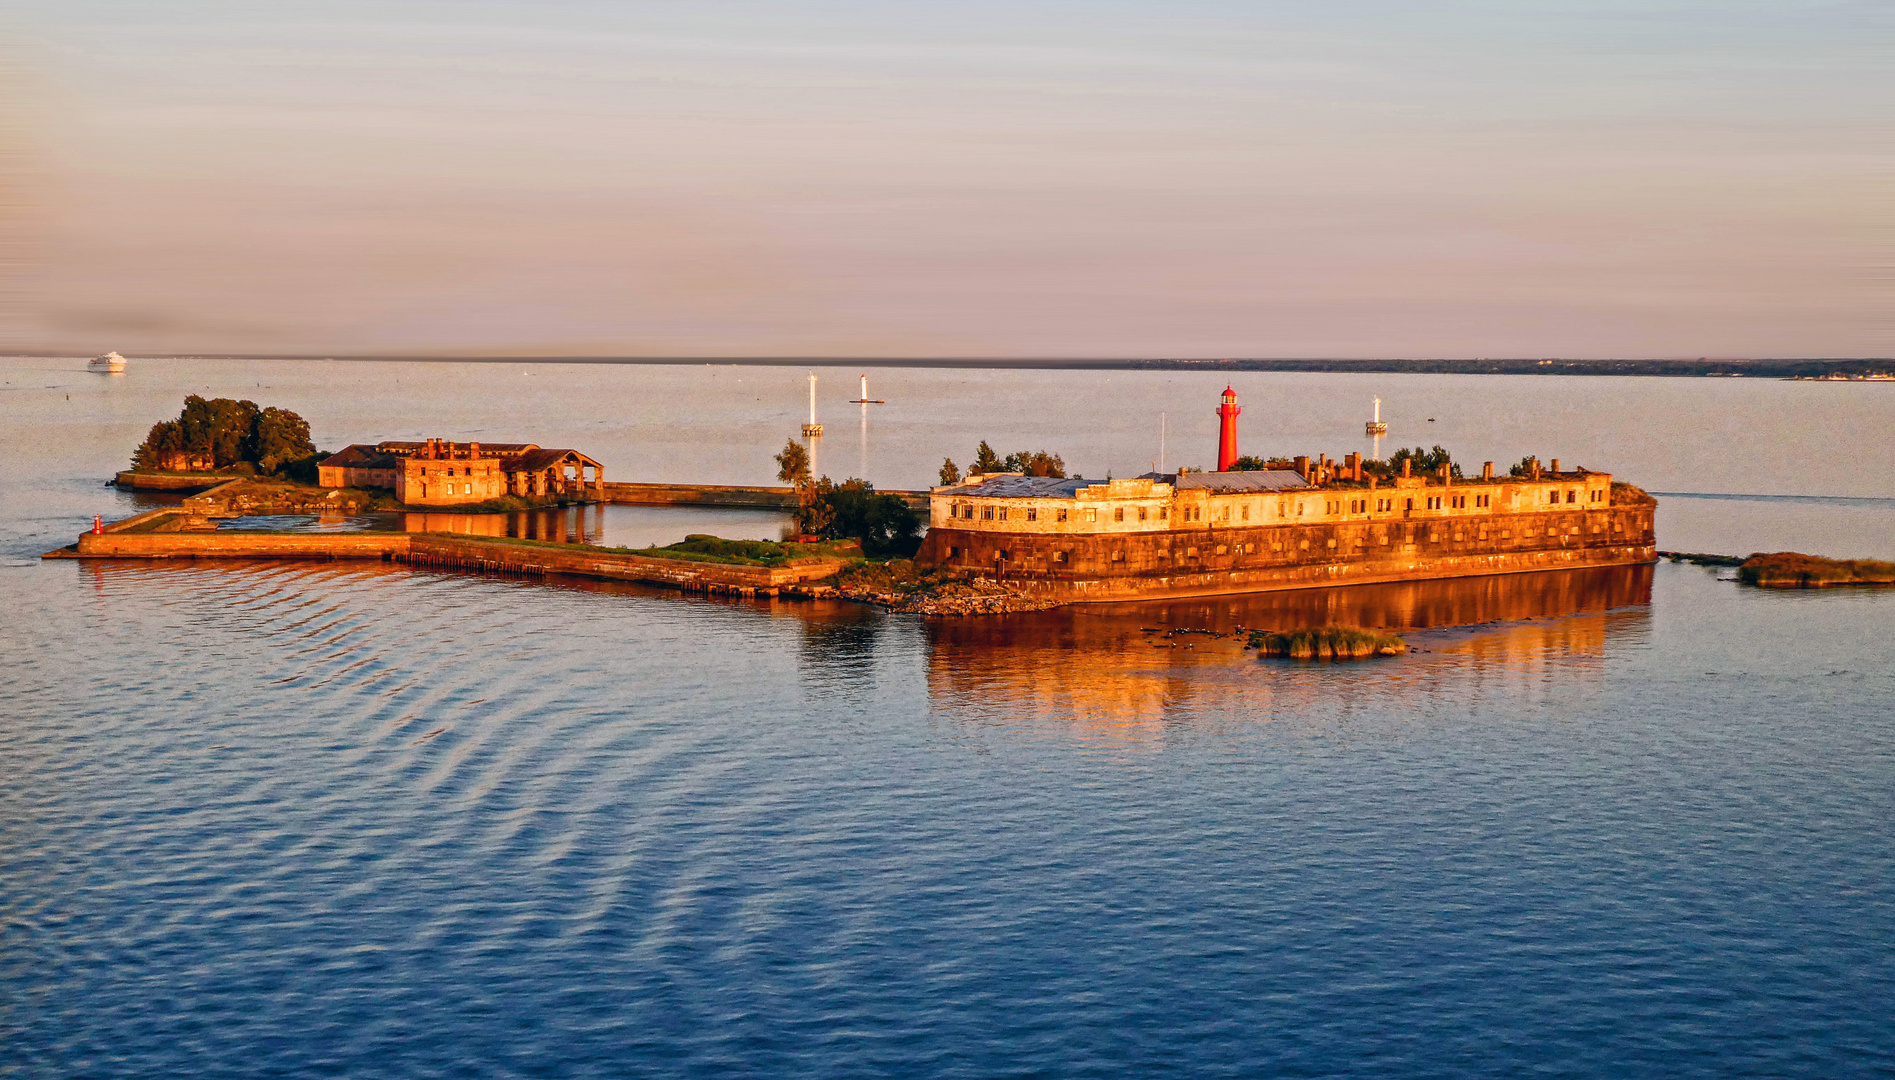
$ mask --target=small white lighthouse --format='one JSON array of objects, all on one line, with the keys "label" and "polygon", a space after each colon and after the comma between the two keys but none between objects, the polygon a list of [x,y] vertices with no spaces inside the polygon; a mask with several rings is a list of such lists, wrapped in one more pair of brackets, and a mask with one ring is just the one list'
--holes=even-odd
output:
[{"label": "small white lighthouse", "polygon": [[1372,436],[1386,435],[1388,425],[1380,420],[1380,400],[1377,396],[1373,401],[1373,413],[1372,418],[1365,426],[1365,434]]},{"label": "small white lighthouse", "polygon": [[873,399],[869,397],[866,373],[860,377],[860,397],[849,402],[865,405],[870,404],[881,404],[886,402],[880,399]]}]

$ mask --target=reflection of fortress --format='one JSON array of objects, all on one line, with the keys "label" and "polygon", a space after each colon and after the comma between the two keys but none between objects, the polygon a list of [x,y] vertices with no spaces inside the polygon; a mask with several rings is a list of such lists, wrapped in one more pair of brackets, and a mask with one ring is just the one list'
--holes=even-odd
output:
[{"label": "reflection of fortress", "polygon": [[[1027,591],[1074,603],[1248,592],[1652,562],[1654,558],[1653,500],[1634,489],[1613,486],[1611,474],[1534,466],[1523,477],[1496,477],[1489,462],[1478,479],[1457,479],[1446,465],[1432,475],[1374,476],[1357,453],[1344,460],[1295,458],[1291,468],[1208,473],[1153,474],[1103,482],[981,473],[960,484],[932,489],[930,527],[916,561],[986,571]],[[1235,462],[1235,394],[1226,389],[1220,461]]]},{"label": "reflection of fortress", "polygon": [[[1334,685],[1325,681],[1256,679],[1250,674],[1237,627],[1283,629],[1339,623],[1412,631],[1500,623],[1433,650],[1448,662],[1535,664],[1560,656],[1601,654],[1613,610],[1650,604],[1652,568],[1640,565],[1504,576],[1422,581],[1065,608],[982,619],[930,620],[924,625],[930,641],[928,676],[931,697],[975,709],[999,707],[1020,721],[1069,727],[1111,741],[1142,743],[1163,734],[1169,711],[1242,694],[1250,711],[1307,704],[1298,696],[1329,693]],[[1218,639],[1190,634],[1169,638],[1146,631],[1151,628],[1210,629],[1234,636]],[[1283,671],[1307,670],[1307,663],[1275,661]],[[1383,668],[1371,663],[1357,669],[1369,676]]]}]

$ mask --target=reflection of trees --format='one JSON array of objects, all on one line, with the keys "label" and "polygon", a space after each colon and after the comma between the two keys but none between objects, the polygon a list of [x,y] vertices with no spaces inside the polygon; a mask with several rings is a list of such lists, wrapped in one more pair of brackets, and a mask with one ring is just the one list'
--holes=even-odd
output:
[{"label": "reflection of trees", "polygon": [[[1084,605],[1014,616],[940,620],[928,622],[930,696],[936,704],[963,714],[998,713],[1009,722],[1074,729],[1089,737],[1141,744],[1161,738],[1180,712],[1230,707],[1245,715],[1265,716],[1364,691],[1356,679],[1311,678],[1257,679],[1236,628],[1292,629],[1338,623],[1409,631],[1469,627],[1466,634],[1431,644],[1426,669],[1402,668],[1416,689],[1432,678],[1459,678],[1471,667],[1537,665],[1602,653],[1608,629],[1618,623],[1611,609],[1650,604],[1652,568],[1634,566],[1108,605]],[[1141,628],[1213,630],[1230,636],[1152,634]],[[1352,670],[1367,675],[1383,670],[1369,662]]]}]

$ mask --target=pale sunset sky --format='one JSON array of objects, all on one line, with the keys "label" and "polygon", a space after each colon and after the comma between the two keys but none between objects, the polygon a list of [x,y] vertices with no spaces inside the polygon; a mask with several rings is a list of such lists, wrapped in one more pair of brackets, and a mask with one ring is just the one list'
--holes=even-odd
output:
[{"label": "pale sunset sky", "polygon": [[143,352],[929,356],[1890,356],[1891,19],[1886,4],[1772,2],[1238,3],[1191,0],[820,3],[211,2],[18,0],[0,15],[6,342],[12,349]]}]

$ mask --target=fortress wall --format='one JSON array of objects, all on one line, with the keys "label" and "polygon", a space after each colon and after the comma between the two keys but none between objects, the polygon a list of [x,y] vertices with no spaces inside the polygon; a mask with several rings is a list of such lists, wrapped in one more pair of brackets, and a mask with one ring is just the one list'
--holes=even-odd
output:
[{"label": "fortress wall", "polygon": [[434,534],[413,536],[413,543],[402,559],[415,565],[531,575],[561,574],[662,585],[690,591],[741,594],[770,591],[835,574],[844,561],[831,558],[800,560],[794,565],[776,567],[748,566],[654,558],[593,549],[540,546],[477,538]]},{"label": "fortress wall", "polygon": [[[756,486],[607,482],[603,486],[604,499],[607,503],[637,505],[679,505],[760,508],[789,511],[796,509],[798,502],[794,489],[786,486]],[[878,493],[899,495],[918,511],[925,514],[929,509],[930,493],[926,491],[886,490]]]},{"label": "fortress wall", "polygon": [[932,528],[915,559],[918,563],[985,570],[1026,591],[1070,601],[1096,601],[1260,591],[1641,563],[1655,559],[1652,506],[1622,506],[1599,510],[1543,511],[1465,519],[1442,518],[1247,527],[1192,527],[1163,533],[1102,536],[999,534]]}]

